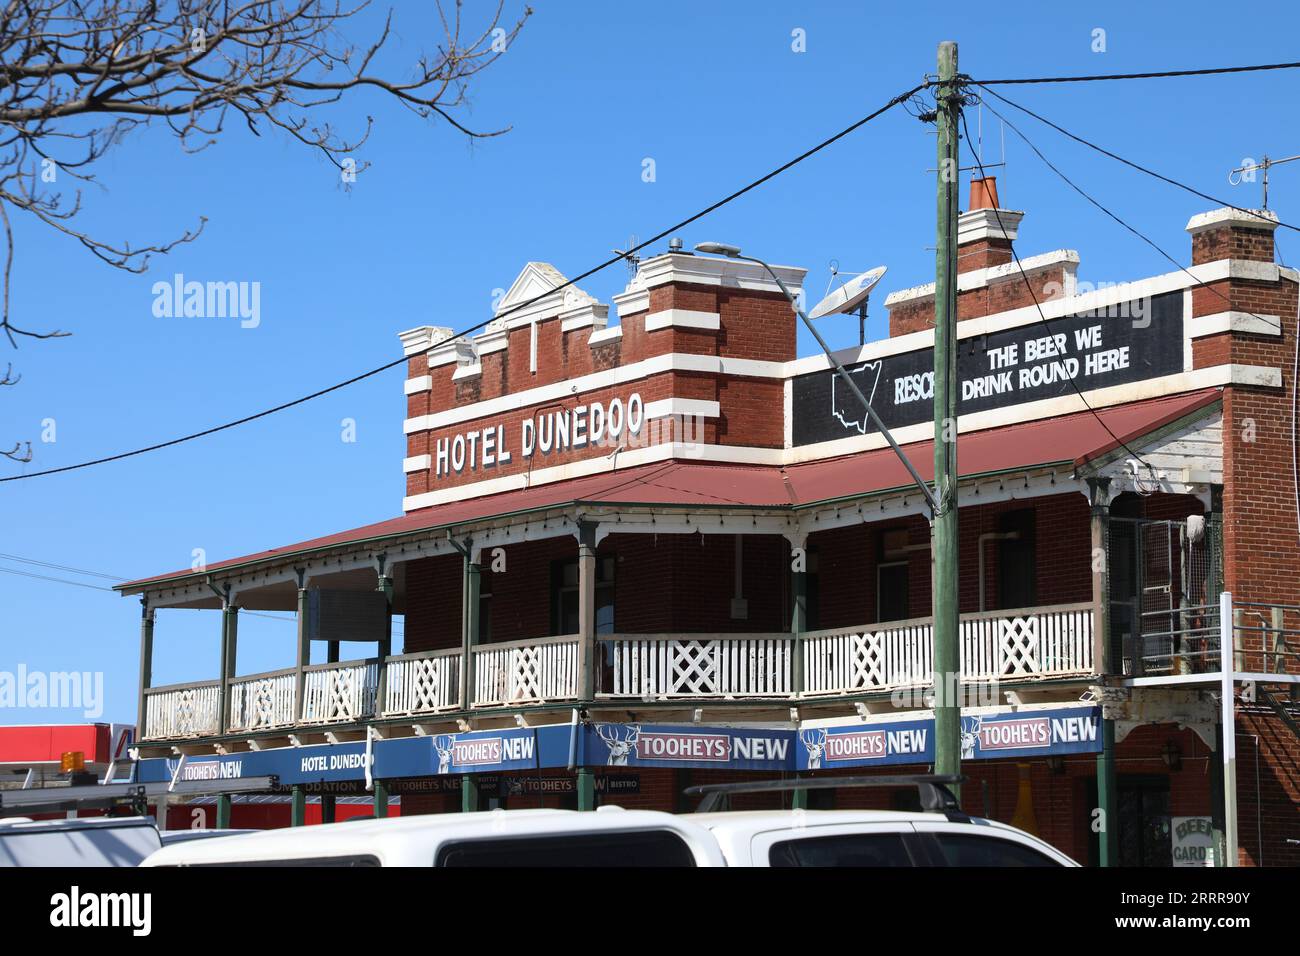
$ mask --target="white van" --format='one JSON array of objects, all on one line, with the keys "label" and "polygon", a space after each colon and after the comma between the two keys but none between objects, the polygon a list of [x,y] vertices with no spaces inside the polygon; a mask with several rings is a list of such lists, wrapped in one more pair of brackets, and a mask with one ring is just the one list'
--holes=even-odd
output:
[{"label": "white van", "polygon": [[711,833],[688,818],[660,812],[603,807],[595,812],[555,810],[499,810],[363,820],[267,831],[224,839],[182,843],[163,848],[144,861],[142,866],[447,867],[492,867],[723,866],[727,865]]},{"label": "white van", "polygon": [[146,817],[99,817],[93,818],[32,821],[25,818],[0,819],[0,867],[133,867],[163,846],[153,819]]}]

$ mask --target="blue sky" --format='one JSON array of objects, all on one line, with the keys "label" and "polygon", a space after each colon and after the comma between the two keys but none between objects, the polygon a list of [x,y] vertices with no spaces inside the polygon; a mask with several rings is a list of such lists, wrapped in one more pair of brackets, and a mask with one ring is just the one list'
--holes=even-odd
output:
[{"label": "blue sky", "polygon": [[[509,52],[473,85],[467,122],[484,129],[513,125],[508,135],[475,143],[367,93],[329,115],[346,130],[374,115],[376,131],[357,157],[373,164],[349,193],[325,161],[276,131],[257,138],[237,128],[207,152],[187,156],[163,128],[138,131],[100,164],[79,225],[104,237],[159,242],[209,217],[205,234],[135,276],[107,268],[66,238],[19,219],[12,310],[21,325],[72,329],[74,337],[7,350],[23,381],[0,394],[0,444],[32,439],[36,457],[27,467],[0,460],[0,476],[65,465],[172,438],[309,392],[400,356],[397,331],[423,324],[463,327],[488,318],[493,296],[532,258],[572,276],[635,236],[647,238],[837,131],[932,72],[939,40],[959,41],[962,70],[977,78],[1142,71],[1292,60],[1300,13],[1291,5],[1260,3],[1227,12],[1220,4],[1029,4],[721,3],[621,4],[543,1]],[[196,547],[212,562],[397,515],[403,493],[402,370],[396,369],[301,408],[185,446],[77,472],[0,485],[0,552],[132,578],[188,566]],[[882,294],[933,278],[934,138],[901,108],[682,233],[688,245],[710,238],[735,243],[772,261],[807,267],[810,299],[825,291],[831,258],[850,271],[887,264]],[[1225,175],[1245,157],[1300,153],[1288,115],[1300,76],[1274,73],[1232,77],[1017,88],[1005,92],[1080,134],[1236,204],[1258,204],[1257,186],[1229,187]],[[139,604],[108,592],[0,573],[0,670],[104,672],[103,719],[134,720]],[[1006,168],[998,171],[1003,205],[1027,211],[1018,245],[1022,256],[1065,247],[1080,250],[1082,281],[1122,281],[1174,268],[1067,188],[1007,130]],[[1086,188],[1186,263],[1186,220],[1210,204],[1120,167],[1027,120],[1017,122],[1044,152]],[[179,272],[191,279],[261,283],[261,322],[154,317],[152,285]],[[159,613],[155,683],[216,677],[219,618],[216,612]],[[247,673],[293,664],[293,625],[245,615],[240,628],[240,671]],[[399,9],[391,70],[438,42],[430,23],[412,10]],[[1284,219],[1300,219],[1300,164],[1275,171],[1271,203]],[[0,723],[82,720],[81,710],[5,708]],[[627,272],[618,265],[582,284],[604,301],[624,287]],[[985,160],[1001,158],[996,121],[984,113]],[[0,558],[0,567],[107,583]],[[848,344],[857,332],[851,320],[831,328],[833,344]],[[356,420],[356,442],[341,441],[342,419]],[[43,419],[55,420],[57,441],[41,443]],[[805,30],[807,52],[792,51],[793,30]],[[656,181],[642,181],[643,159],[655,160]],[[884,307],[876,306],[872,336],[882,336]],[[1093,52],[1095,29],[1105,30],[1105,53]]]}]

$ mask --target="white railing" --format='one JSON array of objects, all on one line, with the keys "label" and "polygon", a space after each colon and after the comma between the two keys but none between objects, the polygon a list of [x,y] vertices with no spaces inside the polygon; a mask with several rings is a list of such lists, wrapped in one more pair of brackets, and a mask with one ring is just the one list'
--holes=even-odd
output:
[{"label": "white railing", "polygon": [[146,690],[144,728],[141,736],[145,739],[172,739],[216,735],[219,731],[219,680],[163,687]]},{"label": "white railing", "polygon": [[639,634],[604,637],[600,639],[611,674],[608,680],[610,696],[647,698],[736,697],[786,696],[793,693],[793,642],[790,636],[773,634],[716,636],[669,634]]},{"label": "white railing", "polygon": [[462,655],[457,649],[396,656],[389,659],[386,665],[386,698],[383,710],[384,716],[404,716],[437,712],[459,707],[460,670]]},{"label": "white railing", "polygon": [[578,696],[580,681],[578,659],[579,642],[575,635],[476,646],[473,650],[474,672],[473,706],[487,706],[564,699]]},{"label": "white railing", "polygon": [[[1094,606],[1087,603],[967,614],[961,617],[959,638],[963,681],[971,683],[1094,674]],[[926,686],[932,681],[933,649],[932,619],[925,618],[873,626],[810,632],[803,636],[805,694],[827,694]]]},{"label": "white railing", "polygon": [[296,669],[283,670],[233,679],[229,686],[230,702],[228,724],[228,731],[248,731],[287,726],[296,723]]},{"label": "white railing", "polygon": [[305,669],[304,700],[301,723],[350,722],[374,715],[378,680],[378,660],[373,660],[317,665]]}]

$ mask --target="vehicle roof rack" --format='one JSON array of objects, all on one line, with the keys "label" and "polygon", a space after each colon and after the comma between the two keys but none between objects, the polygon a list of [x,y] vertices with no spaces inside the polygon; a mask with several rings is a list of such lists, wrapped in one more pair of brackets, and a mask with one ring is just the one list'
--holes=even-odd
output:
[{"label": "vehicle roof rack", "polygon": [[699,795],[703,797],[695,812],[711,812],[721,808],[727,797],[738,793],[783,792],[816,789],[898,787],[917,787],[922,811],[945,813],[951,818],[965,816],[961,813],[959,801],[947,785],[963,783],[965,777],[957,775],[916,774],[783,779],[699,785],[687,788],[682,792],[689,796]]},{"label": "vehicle roof rack", "polygon": [[274,789],[280,784],[278,775],[226,779],[178,781],[173,785],[168,781],[145,783],[126,782],[57,787],[12,789],[0,791],[0,818],[19,808],[26,812],[51,812],[63,809],[88,809],[130,805],[142,814],[144,806],[150,798],[252,792]]}]

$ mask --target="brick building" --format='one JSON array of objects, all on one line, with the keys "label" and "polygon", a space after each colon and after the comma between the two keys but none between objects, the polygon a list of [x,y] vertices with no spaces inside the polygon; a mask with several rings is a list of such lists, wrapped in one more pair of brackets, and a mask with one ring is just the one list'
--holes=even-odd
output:
[{"label": "brick building", "polygon": [[[929,526],[924,496],[821,355],[796,355],[796,317],[773,277],[757,264],[672,250],[645,260],[613,304],[617,316],[544,263],[527,263],[482,334],[462,339],[431,325],[400,333],[408,358],[404,514],[390,521],[121,587],[142,597],[141,748],[146,773],[275,772],[295,792],[325,783],[403,793],[402,813],[455,811],[463,807],[597,804],[685,810],[681,789],[708,780],[924,767],[932,762]],[[1242,864],[1300,863],[1296,718],[1297,510],[1293,421],[1298,273],[1274,264],[1272,214],[1220,209],[1191,219],[1192,268],[1097,289],[1078,281],[1076,251],[1011,256],[1024,213],[1001,208],[993,180],[972,183],[971,208],[959,218],[960,531],[965,808],[1033,830],[1079,860],[1164,865],[1224,856],[1232,843]],[[932,478],[933,285],[889,294],[889,337],[838,355],[923,477]],[[188,685],[150,686],[154,615],[160,608],[221,609],[222,673]],[[236,659],[238,609],[298,611],[299,660],[279,672],[240,676]],[[814,805],[891,806],[888,792],[810,791]],[[375,657],[340,662],[343,641],[373,641]],[[803,269],[772,267],[789,288],[800,288]],[[404,616],[404,647],[392,648],[391,616]]]}]

